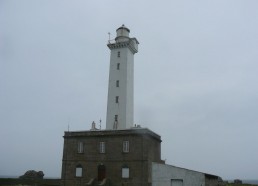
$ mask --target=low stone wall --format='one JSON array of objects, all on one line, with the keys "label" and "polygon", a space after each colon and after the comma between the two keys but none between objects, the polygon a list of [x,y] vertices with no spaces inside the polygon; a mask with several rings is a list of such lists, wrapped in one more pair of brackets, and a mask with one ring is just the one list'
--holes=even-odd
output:
[{"label": "low stone wall", "polygon": [[11,178],[0,178],[0,186],[60,186],[60,179],[29,179]]}]

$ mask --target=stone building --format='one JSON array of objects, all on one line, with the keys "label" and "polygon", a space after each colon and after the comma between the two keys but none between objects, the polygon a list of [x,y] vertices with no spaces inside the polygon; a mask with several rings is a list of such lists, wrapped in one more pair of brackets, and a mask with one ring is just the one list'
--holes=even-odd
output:
[{"label": "stone building", "polygon": [[130,129],[120,130],[97,130],[81,131],[65,132],[64,139],[63,165],[62,168],[62,185],[68,186],[83,185],[91,185],[134,186],[215,186],[219,185],[219,177],[214,175],[199,172],[165,164],[165,163],[161,158],[161,136],[146,128],[140,128],[139,126]]},{"label": "stone building", "polygon": [[62,176],[65,185],[84,185],[92,180],[96,182],[106,181],[115,186],[118,185],[142,186],[149,185],[151,181],[152,162],[164,163],[161,159],[161,141],[160,136],[146,128],[134,127],[136,128],[121,130],[100,130],[71,132],[65,132],[64,139],[63,167]]},{"label": "stone building", "polygon": [[136,38],[130,38],[129,35],[130,30],[123,25],[116,30],[117,34],[115,40],[109,40],[107,47],[111,50],[109,78],[108,101],[107,109],[106,130],[100,130],[96,129],[94,121],[91,129],[86,131],[66,131],[64,137],[64,143],[62,167],[62,186],[88,185],[137,186],[211,186],[219,185],[218,176],[208,174],[168,165],[161,159],[161,137],[157,134],[149,129],[134,125],[133,96],[133,86],[134,80],[133,76],[134,58],[134,54],[138,52],[138,42]]}]

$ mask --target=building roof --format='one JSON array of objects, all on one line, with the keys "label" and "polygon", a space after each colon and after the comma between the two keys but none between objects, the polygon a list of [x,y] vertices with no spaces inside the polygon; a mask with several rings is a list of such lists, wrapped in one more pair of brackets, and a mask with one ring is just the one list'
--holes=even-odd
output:
[{"label": "building roof", "polygon": [[183,169],[188,171],[192,171],[198,173],[204,174],[207,178],[211,178],[215,179],[219,178],[219,176],[206,173],[194,170],[189,169],[176,166],[167,164],[161,164],[157,162],[152,162],[153,164],[157,164],[173,167],[179,169]]},{"label": "building roof", "polygon": [[78,131],[65,131],[64,138],[84,137],[95,137],[100,136],[98,137],[105,136],[115,136],[134,135],[142,135],[149,136],[161,142],[162,141],[160,135],[159,135],[152,131],[147,128],[134,127],[130,129],[114,130],[96,130]]},{"label": "building roof", "polygon": [[129,33],[130,31],[123,23],[123,25],[116,30],[116,31],[120,29],[126,29]]}]

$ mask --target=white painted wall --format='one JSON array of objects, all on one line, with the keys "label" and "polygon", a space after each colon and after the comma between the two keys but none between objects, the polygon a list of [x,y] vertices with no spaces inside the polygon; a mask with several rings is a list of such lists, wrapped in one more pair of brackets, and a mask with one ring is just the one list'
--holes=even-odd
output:
[{"label": "white painted wall", "polygon": [[[127,129],[132,127],[134,123],[134,54],[137,50],[138,41],[134,38],[129,38],[129,33],[126,27],[120,27],[117,32],[116,42],[112,44],[108,45],[111,51],[110,60],[109,82],[108,93],[107,113],[106,124],[106,129],[114,129],[115,115],[118,115],[117,129]],[[119,96],[119,101],[120,102],[116,103],[116,96]],[[119,87],[116,87],[116,83],[117,79],[119,82]],[[117,63],[121,64],[119,70],[117,68]],[[118,57],[118,52],[120,52],[120,57]],[[125,43],[127,45],[121,45]]]},{"label": "white painted wall", "polygon": [[[205,174],[203,173],[198,172],[182,168],[177,167],[170,165],[156,163],[152,163],[152,186],[171,186],[173,180],[183,180],[183,186],[205,186]],[[179,182],[174,181],[175,184],[179,184]]]}]

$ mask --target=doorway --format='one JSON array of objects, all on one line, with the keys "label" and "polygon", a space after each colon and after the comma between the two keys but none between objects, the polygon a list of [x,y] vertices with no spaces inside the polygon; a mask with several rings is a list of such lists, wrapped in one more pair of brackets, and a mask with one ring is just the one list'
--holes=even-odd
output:
[{"label": "doorway", "polygon": [[98,181],[102,181],[105,177],[106,179],[106,170],[105,165],[102,164],[98,166]]},{"label": "doorway", "polygon": [[171,186],[183,186],[183,180],[179,179],[172,179],[171,182]]}]

